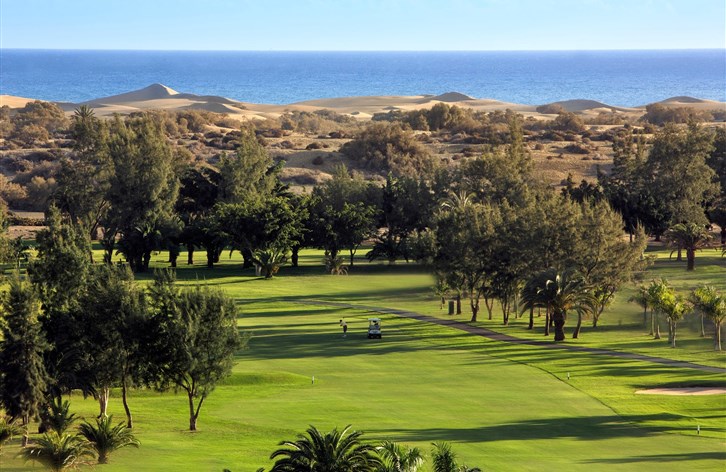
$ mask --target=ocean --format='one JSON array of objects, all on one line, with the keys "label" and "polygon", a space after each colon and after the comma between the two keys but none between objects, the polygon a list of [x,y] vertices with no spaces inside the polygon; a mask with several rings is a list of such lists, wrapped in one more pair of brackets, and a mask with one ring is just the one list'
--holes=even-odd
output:
[{"label": "ocean", "polygon": [[0,93],[39,99],[75,103],[143,88],[153,83],[161,83],[178,91],[202,95],[216,95],[253,103],[284,104],[313,99],[348,96],[438,94],[455,91],[475,97],[527,104],[541,104],[570,99],[586,98],[618,106],[638,106],[681,95],[726,102],[726,50],[591,51],[423,52],[258,52],[14,50],[4,49],[0,51]]}]

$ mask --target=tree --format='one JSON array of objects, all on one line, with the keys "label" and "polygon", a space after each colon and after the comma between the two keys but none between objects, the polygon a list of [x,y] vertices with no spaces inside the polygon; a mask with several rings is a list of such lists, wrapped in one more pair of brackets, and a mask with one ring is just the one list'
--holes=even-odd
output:
[{"label": "tree", "polygon": [[592,302],[584,277],[576,272],[569,271],[559,272],[553,269],[549,269],[535,275],[526,283],[522,293],[522,300],[526,309],[537,307],[545,308],[551,315],[555,328],[555,341],[563,341],[565,337],[564,328],[568,311],[575,310],[579,312],[590,309]]},{"label": "tree", "polygon": [[190,431],[196,431],[199,413],[203,403],[218,382],[230,373],[235,352],[246,344],[246,339],[241,341],[236,325],[237,313],[234,302],[218,291],[199,285],[191,289],[180,291],[174,285],[175,278],[172,271],[158,271],[150,291],[152,310],[152,325],[157,326],[153,350],[155,354],[154,364],[158,367],[158,388],[170,386],[184,390],[188,397]]},{"label": "tree", "polygon": [[171,220],[178,193],[179,183],[178,173],[180,165],[178,157],[172,150],[160,125],[149,116],[144,116],[139,119],[124,122],[118,117],[112,124],[108,148],[113,171],[110,177],[107,198],[110,206],[103,220],[105,261],[110,263],[118,234],[124,243],[124,254],[134,272],[147,270],[151,252],[159,247],[159,232]]},{"label": "tree", "polygon": [[415,447],[406,447],[400,444],[390,441],[384,441],[381,445],[376,448],[382,460],[377,472],[417,472],[424,462],[424,457],[421,451]]},{"label": "tree", "polygon": [[694,223],[680,223],[671,227],[666,233],[666,241],[673,247],[686,250],[687,260],[687,271],[693,271],[695,267],[695,255],[696,251],[706,247],[712,239],[710,232],[704,226]]},{"label": "tree", "polygon": [[[650,306],[650,300],[648,294],[647,287],[643,286],[640,286],[632,297],[629,298],[628,302],[633,302],[637,304],[643,308],[643,323],[644,327],[647,327],[647,313]],[[650,334],[653,335],[652,328]]]},{"label": "tree", "polygon": [[76,317],[83,330],[80,344],[84,353],[91,361],[88,366],[89,376],[92,380],[92,390],[99,401],[100,417],[105,417],[111,388],[120,385],[122,390],[122,399],[127,418],[127,427],[132,428],[133,421],[127,398],[128,387],[142,376],[147,361],[144,349],[148,327],[144,294],[135,283],[132,274],[127,266],[114,266],[102,265],[94,267],[93,275],[89,278],[87,290],[80,303],[80,309]]},{"label": "tree", "polygon": [[714,286],[703,286],[693,290],[692,295],[692,300],[695,308],[704,316],[710,319],[714,325],[714,344],[715,350],[721,351],[721,331],[724,320],[726,320],[726,296],[722,295]]},{"label": "tree", "polygon": [[80,350],[80,341],[83,335],[82,325],[77,318],[80,301],[86,291],[88,278],[91,272],[90,247],[88,240],[78,227],[64,222],[58,209],[51,206],[46,217],[47,228],[38,232],[36,236],[36,246],[37,256],[28,266],[29,279],[38,292],[42,306],[41,321],[44,335],[50,344],[50,349],[46,351],[44,363],[51,381],[47,392],[53,397],[60,397],[61,393],[75,389],[80,389],[86,394],[93,394],[89,390],[90,380],[88,376],[88,360]]},{"label": "tree", "polygon": [[594,328],[604,310],[613,300],[617,291],[626,283],[631,281],[634,273],[644,270],[649,262],[643,255],[646,244],[645,234],[641,227],[635,230],[635,240],[628,242],[623,239],[623,221],[620,215],[611,209],[608,202],[583,202],[580,207],[581,213],[580,217],[577,246],[573,248],[573,265],[584,277],[587,285],[592,288],[594,307],[592,314]]},{"label": "tree", "polygon": [[652,322],[654,326],[654,339],[661,339],[660,330],[660,325],[658,317],[658,314],[662,312],[662,300],[667,296],[666,294],[672,290],[665,279],[662,278],[658,280],[653,280],[647,289],[648,302],[651,307],[652,317]]},{"label": "tree", "polygon": [[59,472],[75,467],[75,464],[86,457],[94,456],[88,443],[77,435],[67,434],[60,435],[56,433],[46,433],[31,446],[23,449],[20,454],[26,461],[37,461],[52,471]]},{"label": "tree", "polygon": [[226,203],[240,203],[270,196],[278,183],[277,177],[281,168],[275,165],[265,149],[257,140],[254,134],[248,130],[243,130],[241,137],[235,142],[238,146],[235,153],[231,155],[225,154],[221,156],[218,168],[221,179],[219,186],[219,198]]},{"label": "tree", "polygon": [[381,462],[375,453],[375,447],[360,441],[363,433],[359,431],[349,431],[350,425],[346,426],[341,432],[336,427],[330,433],[323,433],[311,425],[307,430],[307,436],[299,434],[297,440],[280,442],[278,446],[283,446],[272,453],[269,459],[277,459],[270,472],[372,472],[377,470]]},{"label": "tree", "polygon": [[461,285],[469,295],[472,316],[471,322],[477,321],[480,300],[487,285],[485,281],[487,277],[491,276],[495,255],[501,248],[499,243],[498,230],[503,221],[497,208],[488,205],[474,204],[451,211],[442,213],[437,221],[436,237],[438,250],[434,260],[434,266],[437,271],[447,274],[457,273],[461,281]]},{"label": "tree", "polygon": [[[48,346],[39,321],[40,305],[37,295],[32,286],[17,274],[10,278],[10,289],[3,297],[1,307],[4,319],[0,344],[0,402],[6,412],[12,419],[19,418],[26,429],[31,418],[38,415],[45,398],[44,394],[48,380],[48,375],[43,362],[43,355]],[[27,435],[22,443],[27,444]]]},{"label": "tree", "polygon": [[112,425],[112,416],[96,419],[96,425],[86,422],[79,426],[80,435],[88,441],[98,456],[98,464],[104,464],[108,463],[108,456],[113,452],[124,447],[132,446],[138,448],[140,443],[135,437],[129,428],[127,428],[122,422],[115,426]]},{"label": "tree", "polygon": [[309,216],[306,222],[306,231],[305,236],[306,244],[323,249],[331,260],[337,259],[340,251],[349,250],[351,266],[355,253],[362,242],[372,236],[375,230],[375,218],[377,214],[377,196],[370,185],[358,176],[352,176],[344,166],[339,166],[335,171],[332,179],[313,189],[307,208]]},{"label": "tree", "polygon": [[661,292],[657,304],[660,311],[665,314],[669,322],[669,341],[672,348],[676,348],[676,330],[678,321],[684,316],[689,309],[689,307],[685,299],[682,295],[676,293],[671,287],[667,287],[667,289]]}]

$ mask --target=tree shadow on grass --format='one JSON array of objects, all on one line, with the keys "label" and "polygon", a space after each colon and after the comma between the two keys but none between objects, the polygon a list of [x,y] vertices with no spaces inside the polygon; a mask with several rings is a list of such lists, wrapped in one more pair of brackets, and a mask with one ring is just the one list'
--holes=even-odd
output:
[{"label": "tree shadow on grass", "polygon": [[676,462],[696,461],[707,460],[718,460],[722,461],[726,460],[726,452],[700,452],[676,454],[646,455],[632,457],[612,458],[603,458],[580,461],[580,463],[587,464],[594,464],[598,463],[609,464],[623,464],[643,462],[669,463]]},{"label": "tree shadow on grass", "polygon": [[572,438],[580,440],[594,441],[621,437],[638,438],[653,436],[656,432],[681,431],[682,427],[659,426],[645,430],[633,423],[657,421],[661,422],[680,421],[683,417],[666,413],[661,414],[620,416],[615,415],[586,417],[537,419],[499,425],[468,428],[435,428],[411,430],[369,430],[383,436],[395,434],[400,441],[442,441],[479,443],[512,440],[553,440],[565,438]]}]

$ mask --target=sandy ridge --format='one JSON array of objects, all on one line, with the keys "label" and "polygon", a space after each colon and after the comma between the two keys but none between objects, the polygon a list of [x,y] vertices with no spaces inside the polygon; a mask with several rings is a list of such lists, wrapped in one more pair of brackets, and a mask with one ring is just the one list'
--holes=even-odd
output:
[{"label": "sandy ridge", "polygon": [[[107,97],[103,97],[79,103],[58,103],[65,111],[71,112],[80,105],[87,105],[93,108],[99,116],[107,116],[115,113],[126,114],[133,112],[158,109],[165,110],[203,110],[218,113],[225,113],[235,118],[258,119],[275,118],[288,111],[312,111],[325,109],[367,120],[376,113],[384,113],[395,110],[406,111],[429,108],[440,102],[486,112],[509,109],[527,115],[541,115],[536,112],[537,105],[519,104],[490,99],[479,99],[457,92],[449,92],[438,95],[394,96],[364,96],[329,98],[303,101],[284,105],[258,104],[239,101],[225,97],[178,92],[170,87],[157,83],[141,89]],[[558,105],[567,111],[584,114],[596,114],[600,112],[635,113],[644,113],[645,106],[631,108],[614,106],[593,100],[574,99],[556,102],[549,105]],[[686,106],[702,110],[726,110],[726,103],[683,96],[666,99],[658,103],[667,107]],[[6,105],[12,108],[20,108],[33,99],[0,94],[0,106]]]}]

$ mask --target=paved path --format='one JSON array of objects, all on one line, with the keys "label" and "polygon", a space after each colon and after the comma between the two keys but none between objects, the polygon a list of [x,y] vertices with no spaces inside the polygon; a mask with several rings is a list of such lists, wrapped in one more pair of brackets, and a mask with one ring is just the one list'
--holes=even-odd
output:
[{"label": "paved path", "polygon": [[528,340],[496,332],[482,327],[472,326],[464,322],[451,319],[443,319],[404,310],[338,302],[308,300],[295,302],[307,305],[330,306],[358,309],[404,317],[454,328],[494,340],[516,344],[536,346],[551,349],[556,349],[587,353],[655,363],[676,367],[694,369],[716,373],[726,373],[726,368],[702,365],[688,362],[633,353],[565,344],[556,344],[551,341]]}]

